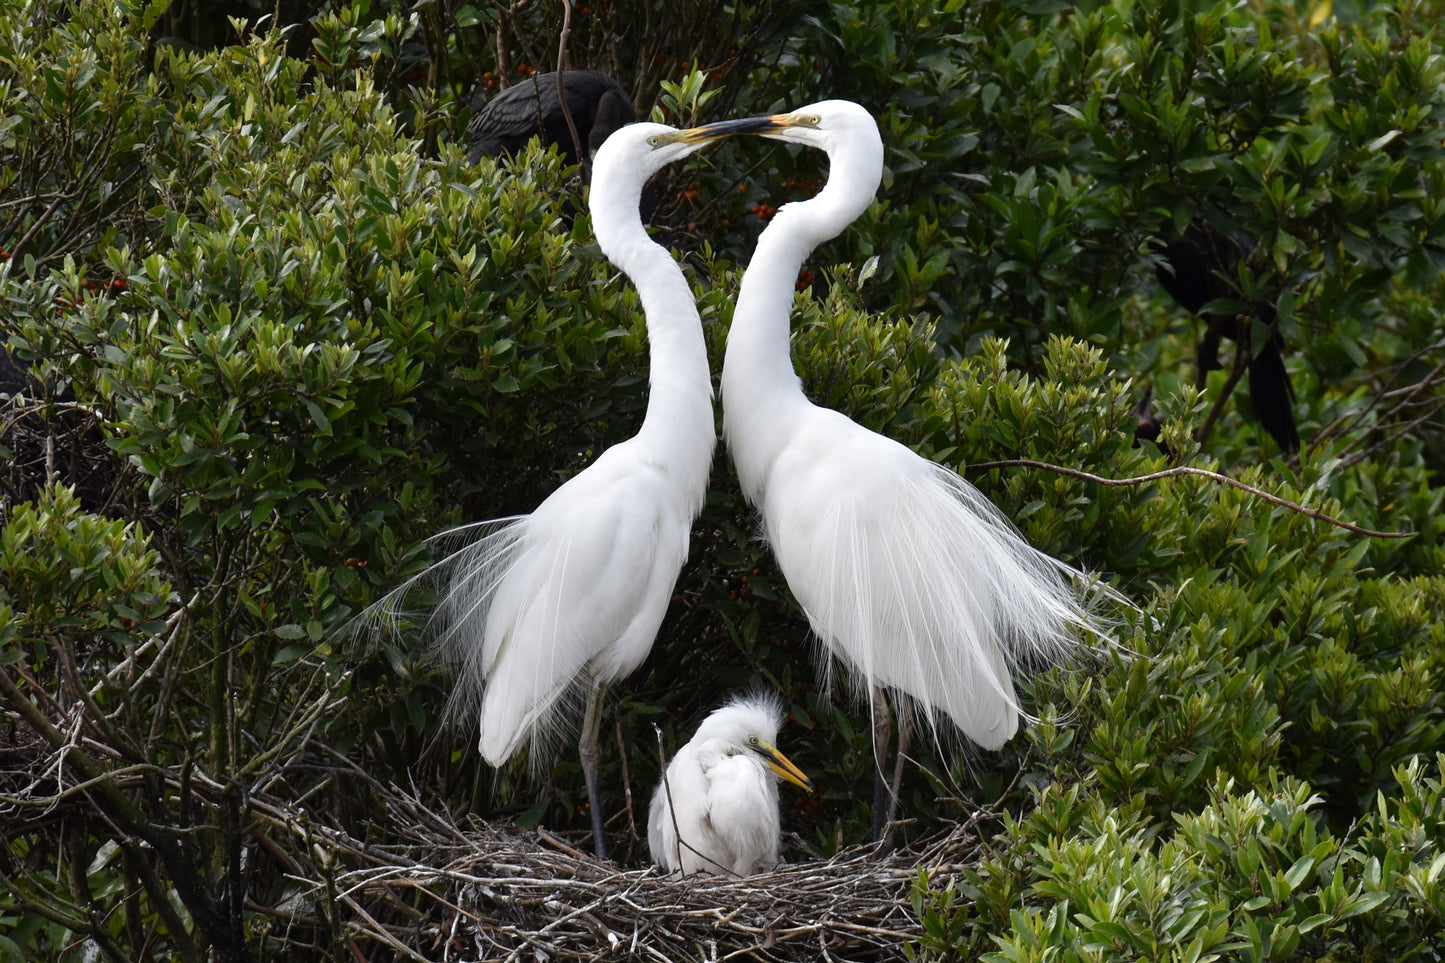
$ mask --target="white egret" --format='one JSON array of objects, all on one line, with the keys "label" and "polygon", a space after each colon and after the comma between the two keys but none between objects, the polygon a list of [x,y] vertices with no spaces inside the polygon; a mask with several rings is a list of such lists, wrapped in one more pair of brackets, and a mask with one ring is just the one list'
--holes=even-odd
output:
[{"label": "white egret", "polygon": [[868,208],[880,183],[884,150],[876,123],[865,109],[848,101],[824,101],[784,115],[711,125],[720,133],[753,133],[824,150],[831,161],[828,182],[815,197],[782,205],[763,232],[743,277],[727,342],[722,378],[724,435],[745,495],[761,512],[767,540],[792,592],[827,651],[864,683],[882,724],[874,730],[880,766],[887,742],[887,709],[880,706],[883,689],[910,697],[938,738],[940,713],[978,745],[995,750],[1015,734],[1020,713],[1013,675],[1021,665],[1058,659],[1074,646],[1077,630],[1096,627],[1069,584],[1077,571],[1031,547],[995,506],[957,473],[808,399],[790,358],[790,317],[799,269],[813,248],[840,233]]},{"label": "white egret", "polygon": [[635,124],[614,132],[596,152],[589,203],[599,247],[636,285],[646,317],[650,349],[649,401],[637,435],[604,451],[595,462],[554,491],[530,514],[481,524],[487,534],[439,562],[379,603],[381,616],[395,612],[418,580],[438,587],[441,597],[427,624],[443,657],[459,668],[449,708],[455,717],[478,720],[480,753],[492,765],[501,766],[527,742],[545,742],[560,725],[558,708],[588,692],[579,749],[587,785],[597,856],[605,858],[604,826],[597,792],[595,754],[605,687],[638,668],[650,651],[688,553],[691,526],[702,508],[716,438],[710,373],[702,328],[692,291],[677,261],[648,235],[639,216],[640,194],[649,175],[721,135],[678,130],[657,124]]},{"label": "white egret", "polygon": [[648,816],[648,847],[655,863],[671,873],[729,873],[742,877],[771,867],[777,862],[780,834],[778,782],[780,778],[811,792],[809,779],[773,745],[785,715],[780,701],[768,695],[743,696],[714,711],[701,723],[692,739],[676,753],[653,795]]}]

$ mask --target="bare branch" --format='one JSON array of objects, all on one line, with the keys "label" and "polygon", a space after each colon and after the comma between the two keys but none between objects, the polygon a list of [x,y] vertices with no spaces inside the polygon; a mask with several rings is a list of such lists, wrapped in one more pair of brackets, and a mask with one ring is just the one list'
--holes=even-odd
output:
[{"label": "bare branch", "polygon": [[1009,467],[1024,467],[1042,469],[1112,487],[1123,487],[1143,484],[1166,478],[1190,475],[1204,478],[1245,491],[1267,501],[1317,520],[1369,537],[1398,539],[1412,537],[1417,533],[1376,531],[1352,524],[1329,515],[1320,510],[1306,507],[1220,473],[1189,466],[1179,466],[1131,478],[1113,479],[1080,470],[1029,459],[1011,459],[967,465],[968,470],[984,470]]}]

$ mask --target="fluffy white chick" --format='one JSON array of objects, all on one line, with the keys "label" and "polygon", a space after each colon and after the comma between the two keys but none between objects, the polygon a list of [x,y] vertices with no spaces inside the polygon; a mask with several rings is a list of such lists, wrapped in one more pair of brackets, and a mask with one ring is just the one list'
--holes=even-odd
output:
[{"label": "fluffy white chick", "polygon": [[780,833],[778,780],[783,779],[811,793],[810,780],[773,745],[785,716],[781,703],[771,695],[742,695],[706,717],[691,740],[675,754],[653,796],[649,810],[648,843],[654,862],[667,871],[688,875],[701,872],[746,876],[772,867],[777,861]]}]

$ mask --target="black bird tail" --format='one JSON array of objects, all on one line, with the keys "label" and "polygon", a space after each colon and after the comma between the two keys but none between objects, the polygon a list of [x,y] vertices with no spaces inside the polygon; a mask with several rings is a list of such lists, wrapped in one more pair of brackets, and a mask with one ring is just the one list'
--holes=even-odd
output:
[{"label": "black bird tail", "polygon": [[1249,370],[1250,398],[1256,418],[1284,452],[1292,452],[1300,448],[1300,439],[1293,412],[1294,392],[1280,352],[1281,339],[1276,334],[1251,360]]}]

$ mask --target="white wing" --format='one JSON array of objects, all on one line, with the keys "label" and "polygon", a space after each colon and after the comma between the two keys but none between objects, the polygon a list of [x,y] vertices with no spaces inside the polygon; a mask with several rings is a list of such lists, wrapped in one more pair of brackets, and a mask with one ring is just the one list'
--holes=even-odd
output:
[{"label": "white wing", "polygon": [[1031,548],[989,501],[956,474],[828,409],[816,408],[775,463],[762,504],[769,540],[789,585],[825,645],[867,684],[889,687],[914,697],[933,725],[935,709],[944,711],[967,736],[985,748],[998,748],[1016,732],[1018,711],[1011,670],[1033,656],[1056,655],[1067,647],[1064,627],[1081,624],[1076,601],[1061,572],[1068,568]]},{"label": "white wing", "polygon": [[726,754],[705,743],[702,747],[690,743],[681,748],[667,768],[667,783],[659,783],[649,808],[648,839],[653,861],[667,870],[688,875],[699,872],[747,875],[776,864],[780,828],[777,784],[758,760],[745,753]]},{"label": "white wing", "polygon": [[726,756],[708,770],[708,803],[709,825],[719,854],[731,861],[730,869],[737,875],[748,875],[776,864],[780,832],[778,785],[758,758],[749,753]]},{"label": "white wing", "polygon": [[[489,763],[499,766],[528,740],[546,739],[564,696],[582,679],[616,679],[632,671],[645,659],[662,620],[687,553],[692,510],[679,484],[633,440],[609,448],[595,463],[557,489],[531,515],[501,521],[484,537],[445,558],[382,602],[383,612],[419,582],[435,583],[442,597],[428,624],[442,658],[458,666],[458,678],[448,705],[452,716],[481,719],[480,750]],[[449,537],[477,530],[474,525]]]}]

